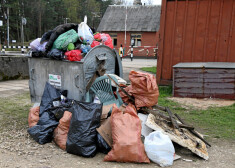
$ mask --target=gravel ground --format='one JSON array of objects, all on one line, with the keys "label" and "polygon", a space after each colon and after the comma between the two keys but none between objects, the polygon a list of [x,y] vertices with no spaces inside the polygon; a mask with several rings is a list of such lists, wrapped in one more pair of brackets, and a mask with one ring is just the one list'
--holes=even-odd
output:
[{"label": "gravel ground", "polygon": [[[28,135],[27,131],[28,125],[23,125],[19,128],[16,122],[18,121],[12,121],[12,125],[7,126],[7,128],[3,128],[0,122],[0,167],[1,168],[52,168],[73,168],[78,167],[83,168],[92,168],[96,167],[107,168],[118,168],[155,167],[159,167],[156,163],[146,164],[123,163],[109,162],[103,162],[104,154],[99,153],[93,158],[85,158],[74,155],[69,154],[57,147],[53,142],[43,145],[38,144]],[[182,157],[180,160],[175,161],[172,167],[175,168],[219,168],[223,167],[230,168],[235,168],[235,141],[233,140],[211,139],[210,142],[212,145],[212,147],[208,149],[210,158],[207,162],[194,155],[189,151],[176,145],[175,144],[176,153]],[[153,66],[156,64],[156,60],[148,60],[144,62],[140,60],[135,60],[132,62],[127,59],[123,59],[124,71],[124,79],[128,79],[128,75],[130,70],[138,70],[138,67],[149,66]],[[14,90],[15,93],[20,94],[26,92],[21,90]],[[0,121],[2,121],[1,116],[3,113],[0,108]],[[192,161],[185,161],[182,159],[188,159]],[[1,108],[1,101],[0,106]]]},{"label": "gravel ground", "polygon": [[[18,129],[13,126],[0,134],[0,167],[3,168],[7,167],[12,168],[69,168],[67,167],[76,168],[74,167],[89,168],[99,167],[108,168],[117,168],[121,167],[125,168],[136,167],[160,167],[153,163],[149,164],[120,163],[112,162],[103,162],[104,154],[99,153],[93,158],[85,158],[69,154],[62,150],[57,147],[53,142],[43,145],[38,144],[28,135],[27,131],[27,127],[17,131],[14,130]],[[235,155],[235,142],[223,141],[213,139],[211,143],[213,145],[209,150],[209,154],[210,158],[207,162],[201,159],[194,155],[189,151],[176,145],[176,153],[183,157],[179,160],[175,161],[172,167],[175,168],[189,168],[187,167],[196,168],[219,168],[223,167],[230,168],[235,168],[235,163],[234,159]],[[185,161],[181,159],[188,159],[193,161]]]}]

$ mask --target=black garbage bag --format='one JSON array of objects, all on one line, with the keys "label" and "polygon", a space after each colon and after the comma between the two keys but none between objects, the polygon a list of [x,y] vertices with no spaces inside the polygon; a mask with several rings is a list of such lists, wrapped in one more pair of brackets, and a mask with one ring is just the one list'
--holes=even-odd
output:
[{"label": "black garbage bag", "polygon": [[49,30],[49,31],[43,34],[41,39],[40,42],[42,44],[50,39],[50,37],[53,32],[53,30]]},{"label": "black garbage bag", "polygon": [[63,24],[58,26],[51,31],[53,32],[50,32],[51,34],[47,44],[46,45],[46,52],[50,51],[52,47],[54,42],[59,36],[60,35],[67,31],[71,29],[75,29],[73,30],[77,31],[78,25],[79,24],[71,23],[66,23],[68,24]]},{"label": "black garbage bag", "polygon": [[61,97],[61,91],[53,86],[47,82],[46,82],[42,98],[40,105],[39,121],[38,122],[36,125],[28,129],[28,132],[33,139],[40,144],[44,144],[52,141],[53,137],[53,132],[56,127],[57,127],[58,123],[57,119],[56,119],[54,114],[49,110],[54,107],[54,101],[60,99]]},{"label": "black garbage bag", "polygon": [[97,135],[97,144],[99,152],[106,154],[111,150],[111,148],[106,142],[103,138],[98,132]]},{"label": "black garbage bag", "polygon": [[53,49],[47,53],[47,57],[53,59],[60,60],[64,59],[65,56],[63,51],[57,49]]},{"label": "black garbage bag", "polygon": [[61,97],[61,90],[57,89],[53,86],[47,82],[46,82],[43,94],[41,100],[40,106],[40,110],[39,117],[41,117],[41,116],[44,111],[49,111],[47,110],[53,107],[53,105],[52,101],[56,99]]},{"label": "black garbage bag", "polygon": [[45,57],[46,55],[46,53],[41,51],[33,51],[32,53],[32,57]]},{"label": "black garbage bag", "polygon": [[[61,103],[57,106],[53,107],[52,107],[49,109],[48,110],[52,113],[53,113],[55,117],[57,120],[58,122],[63,116],[65,111],[70,111],[68,110],[72,107],[73,101],[74,100],[69,99],[65,99],[67,100],[63,103]],[[55,101],[59,101],[60,102],[61,100],[61,98],[53,100]]]},{"label": "black garbage bag", "polygon": [[69,129],[66,146],[66,151],[69,153],[78,155],[86,157],[94,157],[96,153],[97,149],[96,141],[97,135],[97,133],[96,128],[100,126],[100,121],[102,110],[102,104],[90,103],[89,103],[74,101],[74,103],[70,110],[71,113],[72,111],[72,116]]},{"label": "black garbage bag", "polygon": [[39,119],[38,123],[34,126],[28,129],[28,132],[33,139],[40,144],[44,144],[52,141],[53,138],[53,134],[54,130],[57,126],[59,122],[56,119],[53,113],[47,111],[43,113]]}]

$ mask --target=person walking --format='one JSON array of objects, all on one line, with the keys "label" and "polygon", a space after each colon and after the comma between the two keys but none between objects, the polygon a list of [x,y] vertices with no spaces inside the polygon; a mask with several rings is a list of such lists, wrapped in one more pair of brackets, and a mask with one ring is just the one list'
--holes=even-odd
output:
[{"label": "person walking", "polygon": [[119,49],[119,55],[122,61],[123,54],[123,50],[122,43]]}]

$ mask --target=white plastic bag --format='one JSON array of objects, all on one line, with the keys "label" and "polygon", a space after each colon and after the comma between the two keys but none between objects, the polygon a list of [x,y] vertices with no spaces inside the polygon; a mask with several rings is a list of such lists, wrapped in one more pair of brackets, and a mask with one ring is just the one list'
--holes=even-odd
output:
[{"label": "white plastic bag", "polygon": [[142,127],[141,131],[141,135],[145,136],[144,137],[148,136],[152,131],[153,133],[153,130],[147,126],[145,124],[146,121],[148,116],[147,114],[138,113],[138,117],[140,118]]},{"label": "white plastic bag", "polygon": [[93,33],[89,26],[87,24],[87,16],[84,17],[84,22],[81,22],[78,27],[78,34],[80,41],[84,43],[89,45],[92,44],[92,43],[94,39]]},{"label": "white plastic bag", "polygon": [[40,51],[44,52],[45,51],[45,47],[47,43],[47,42],[42,43],[44,44],[40,44],[41,38],[38,38],[36,39],[30,43],[31,50],[34,51]]},{"label": "white plastic bag", "polygon": [[170,166],[174,163],[173,162],[175,150],[173,145],[172,142],[168,136],[168,135],[163,134],[161,131],[154,131],[147,136],[146,135],[144,144],[146,153],[150,160],[160,165],[161,167]]}]

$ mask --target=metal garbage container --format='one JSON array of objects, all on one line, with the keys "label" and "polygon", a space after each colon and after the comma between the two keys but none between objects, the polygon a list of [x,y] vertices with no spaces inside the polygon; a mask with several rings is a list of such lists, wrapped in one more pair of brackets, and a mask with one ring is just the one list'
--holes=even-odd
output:
[{"label": "metal garbage container", "polygon": [[123,77],[123,73],[122,64],[119,56],[116,51],[104,45],[100,45],[93,48],[88,52],[84,59],[79,62],[72,62],[65,60],[62,61],[45,58],[40,58],[30,57],[28,58],[30,78],[29,82],[30,94],[32,102],[40,102],[44,89],[46,81],[58,88],[64,90],[68,90],[68,98],[76,100],[81,101],[85,100],[86,88],[87,83],[96,72],[98,66],[102,60],[105,61],[104,66],[106,73],[113,74]]}]

